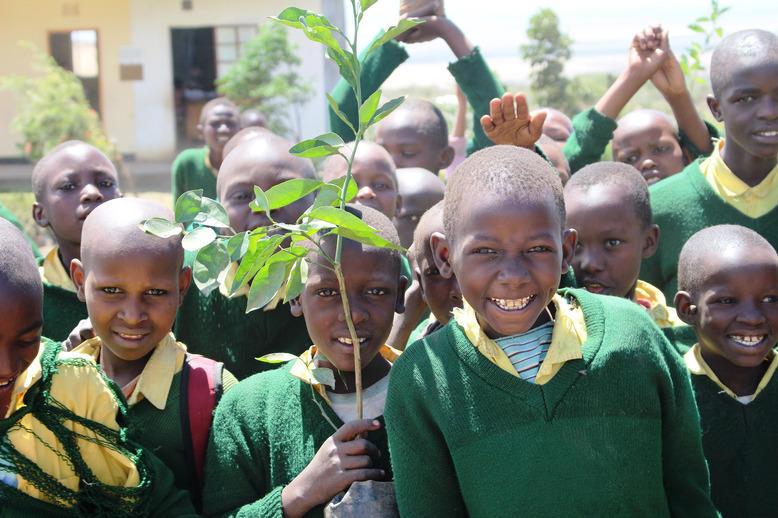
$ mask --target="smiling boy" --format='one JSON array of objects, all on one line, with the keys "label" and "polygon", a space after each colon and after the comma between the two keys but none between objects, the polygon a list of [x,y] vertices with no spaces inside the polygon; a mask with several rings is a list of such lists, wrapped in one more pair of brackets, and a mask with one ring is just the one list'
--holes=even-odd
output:
[{"label": "smiling boy", "polygon": [[669,327],[681,324],[672,308],[668,308],[665,298],[660,291],[644,281],[639,280],[641,261],[655,252],[659,238],[659,227],[653,223],[648,188],[642,176],[632,167],[626,164],[614,162],[599,162],[585,167],[573,176],[564,189],[567,218],[567,226],[576,230],[578,240],[572,264],[578,286],[591,292],[626,298],[641,305],[660,327]]},{"label": "smiling boy", "polygon": [[[171,332],[178,308],[191,282],[191,269],[183,266],[184,252],[180,236],[164,239],[145,233],[139,226],[142,221],[156,217],[174,220],[172,211],[154,202],[133,198],[124,198],[109,202],[95,211],[85,225],[81,259],[73,261],[72,276],[80,299],[85,301],[96,337],[84,342],[73,350],[88,355],[98,363],[107,377],[115,382],[122,390],[138,427],[138,441],[155,452],[174,473],[176,486],[189,492],[195,506],[199,508],[200,475],[193,466],[197,455],[204,455],[207,441],[203,441],[198,452],[188,437],[200,431],[205,438],[211,421],[206,419],[204,431],[192,426],[188,402],[194,367],[185,345],[177,341]],[[214,390],[228,390],[238,382],[222,365],[211,361],[202,370],[208,369],[215,380],[222,379],[221,387],[214,386]],[[213,404],[209,407],[204,403],[198,408],[208,415],[213,411]]]},{"label": "smiling boy", "polygon": [[44,336],[57,341],[65,340],[79,322],[87,317],[86,307],[76,296],[76,289],[70,278],[71,260],[80,258],[82,228],[87,217],[96,207],[109,200],[121,197],[115,168],[108,158],[96,148],[81,141],[69,141],[55,147],[36,164],[32,176],[32,186],[36,201],[33,205],[33,216],[37,225],[51,230],[57,244],[43,261],[40,270],[44,288]]},{"label": "smiling boy", "polygon": [[[254,516],[321,516],[326,503],[357,480],[392,480],[386,435],[382,417],[389,371],[399,352],[385,346],[395,311],[403,311],[403,296],[406,280],[400,276],[400,251],[364,245],[344,238],[341,258],[350,309],[361,352],[364,419],[354,421],[356,404],[353,349],[337,278],[317,252],[311,252],[308,278],[302,293],[292,302],[292,313],[303,316],[314,345],[297,359],[278,369],[250,377],[225,396],[216,412],[213,436],[209,447],[204,515],[244,514]],[[349,206],[349,210],[394,244],[399,243],[396,232],[388,219],[369,207]],[[314,368],[331,369],[334,379],[333,387],[309,381],[308,364]],[[335,251],[335,236],[323,237],[322,247],[329,255]]]},{"label": "smiling boy", "polygon": [[184,150],[176,158],[172,166],[172,191],[174,203],[187,190],[203,189],[205,197],[216,198],[216,179],[223,160],[222,154],[225,144],[241,129],[239,109],[229,100],[222,98],[216,98],[206,103],[201,110],[200,121],[197,127],[199,135],[205,142],[205,146],[201,148]]},{"label": "smiling boy", "polygon": [[595,296],[579,289],[557,293],[561,275],[567,271],[576,243],[575,230],[565,230],[565,210],[561,182],[552,166],[530,150],[509,146],[496,146],[473,154],[450,176],[446,190],[444,219],[445,237],[436,248],[436,262],[442,275],[456,274],[465,303],[446,327],[409,346],[393,367],[385,411],[400,513],[415,516],[505,516],[520,511],[528,515],[678,515],[715,516],[700,440],[698,418],[687,373],[661,332],[635,304],[620,298]]},{"label": "smiling boy", "polygon": [[769,32],[755,29],[733,33],[722,40],[713,53],[711,64],[711,83],[713,94],[708,97],[708,104],[716,120],[724,123],[725,138],[717,144],[709,158],[691,163],[682,173],[657,184],[650,189],[654,220],[663,230],[663,237],[654,255],[644,261],[641,272],[644,279],[663,291],[666,297],[671,298],[676,294],[678,257],[685,242],[697,231],[710,226],[722,224],[737,224],[757,231],[773,245],[778,245],[778,110],[778,36]]},{"label": "smiling boy", "polygon": [[710,470],[712,499],[724,517],[742,516],[757,517],[773,515],[778,499],[774,490],[778,480],[775,468],[778,458],[776,450],[770,447],[778,424],[777,383],[772,380],[778,363],[773,349],[778,341],[778,255],[770,244],[754,231],[735,225],[721,225],[704,229],[692,236],[682,250],[679,263],[679,291],[675,299],[679,316],[695,329],[698,342],[683,356],[690,371],[700,414],[703,446]]}]

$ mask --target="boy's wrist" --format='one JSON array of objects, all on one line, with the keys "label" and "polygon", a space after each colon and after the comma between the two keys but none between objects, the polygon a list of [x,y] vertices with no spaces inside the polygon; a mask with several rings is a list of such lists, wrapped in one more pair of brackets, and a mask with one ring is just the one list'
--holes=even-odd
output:
[{"label": "boy's wrist", "polygon": [[295,518],[304,516],[315,504],[308,503],[307,492],[299,486],[299,482],[298,478],[293,479],[288,485],[283,488],[281,494],[282,510],[284,518]]},{"label": "boy's wrist", "polygon": [[457,59],[467,56],[472,51],[473,46],[467,39],[463,32],[453,22],[448,21],[441,26],[440,36],[447,44],[454,54]]}]

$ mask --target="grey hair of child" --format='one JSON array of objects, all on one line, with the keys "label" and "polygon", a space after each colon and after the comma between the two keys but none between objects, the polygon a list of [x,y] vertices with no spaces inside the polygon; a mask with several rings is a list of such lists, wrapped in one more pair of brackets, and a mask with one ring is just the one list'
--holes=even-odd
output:
[{"label": "grey hair of child", "polygon": [[586,192],[596,186],[600,185],[618,187],[621,191],[620,198],[630,205],[645,228],[653,224],[653,217],[648,187],[644,179],[637,169],[625,163],[617,162],[598,162],[585,167],[574,174],[565,186],[565,193],[576,189]]},{"label": "grey hair of child", "polygon": [[716,225],[699,231],[690,237],[681,250],[678,265],[678,290],[687,292],[695,296],[703,286],[708,275],[705,265],[705,258],[719,256],[729,250],[736,249],[756,249],[760,248],[771,251],[776,257],[776,261],[778,264],[778,255],[772,245],[763,237],[753,230],[739,225]]},{"label": "grey hair of child", "polygon": [[430,208],[422,215],[414,232],[412,250],[413,248],[413,257],[416,264],[420,266],[426,255],[426,251],[430,246],[431,233],[437,230],[430,230],[430,226],[438,217],[442,222],[445,204],[445,200],[441,200]]},{"label": "grey hair of child", "polygon": [[222,97],[217,97],[207,102],[201,109],[199,123],[204,124],[209,114],[215,107],[220,106],[225,106],[230,108],[234,110],[236,117],[240,118],[240,112],[237,106],[233,102],[226,98]]},{"label": "grey hair of child", "polygon": [[49,162],[61,152],[70,148],[80,146],[85,146],[91,148],[96,152],[104,156],[107,163],[111,165],[112,170],[116,175],[116,170],[111,160],[95,147],[85,142],[77,140],[70,140],[55,146],[38,161],[33,170],[32,177],[32,187],[36,200],[40,202],[44,192],[47,179],[49,175],[53,172],[49,166]]},{"label": "grey hair of child", "polygon": [[538,203],[549,201],[555,205],[560,219],[560,233],[564,230],[566,215],[561,181],[558,173],[550,164],[534,151],[514,146],[498,145],[479,150],[468,157],[449,177],[445,194],[444,225],[446,237],[450,244],[455,242],[457,229],[461,227],[461,219],[469,216],[463,209],[465,202],[476,196],[491,201],[509,201],[517,204]]},{"label": "grey hair of child", "polygon": [[14,293],[14,298],[32,297],[42,301],[43,291],[41,276],[32,249],[28,240],[21,231],[7,220],[0,218],[0,264],[0,289]]},{"label": "grey hair of child", "polygon": [[732,74],[739,69],[739,64],[744,61],[750,61],[757,64],[778,64],[778,35],[771,32],[759,29],[749,29],[733,33],[723,38],[714,51],[711,59],[710,72],[711,85],[714,96],[718,99],[732,78]]}]

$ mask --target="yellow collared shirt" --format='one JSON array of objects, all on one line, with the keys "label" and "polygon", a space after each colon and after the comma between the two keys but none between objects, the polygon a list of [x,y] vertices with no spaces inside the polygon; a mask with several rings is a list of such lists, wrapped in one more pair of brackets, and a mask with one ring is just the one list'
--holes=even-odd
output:
[{"label": "yellow collared shirt", "polygon": [[[333,405],[327,395],[326,390],[327,386],[322,384],[317,383],[311,379],[308,373],[308,366],[312,364],[317,352],[317,347],[313,344],[309,349],[301,354],[295,362],[290,370],[290,374],[295,377],[312,386],[327,403]],[[385,344],[378,353],[391,363],[394,363],[402,352]]]},{"label": "yellow collared shirt", "polygon": [[676,310],[674,308],[667,306],[665,297],[661,290],[646,282],[638,280],[635,295],[636,299],[646,300],[651,304],[651,308],[647,308],[641,304],[652,319],[660,328],[673,327],[683,325],[683,323],[677,316]]},{"label": "yellow collared shirt", "polygon": [[770,364],[762,379],[758,385],[756,391],[750,397],[746,396],[738,396],[721,381],[702,357],[699,344],[697,343],[684,355],[684,359],[687,366],[691,373],[695,375],[705,375],[718,385],[724,391],[730,396],[744,404],[753,401],[769,382],[778,366],[778,361],[775,361],[775,352],[771,351],[768,357]]},{"label": "yellow collared shirt", "polygon": [[[176,341],[172,333],[169,333],[155,348],[139,377],[133,391],[127,398],[130,407],[145,398],[157,409],[164,410],[174,375],[181,371],[185,359],[186,349],[185,345]],[[100,350],[103,343],[99,337],[95,337],[84,342],[72,351],[88,355],[99,364]]]},{"label": "yellow collared shirt", "polygon": [[[540,367],[534,383],[542,385],[550,381],[567,361],[582,358],[581,345],[586,341],[587,333],[583,313],[580,306],[571,304],[561,296],[557,294],[552,298],[557,310],[552,335],[552,340],[545,358]],[[520,377],[507,355],[499,345],[485,334],[479,323],[475,312],[467,302],[463,300],[463,309],[455,308],[453,314],[456,321],[463,329],[467,337],[478,351],[502,369],[516,377]]]},{"label": "yellow collared shirt", "polygon": [[58,251],[58,247],[55,246],[47,255],[39,269],[43,281],[67,291],[76,292],[77,290],[71,279],[69,271],[66,270],[59,258]]},{"label": "yellow collared shirt", "polygon": [[210,169],[214,176],[215,177],[219,176],[218,175],[218,169],[214,168],[210,160],[210,150],[206,145],[206,151],[204,161],[205,165]]},{"label": "yellow collared shirt", "polygon": [[[57,366],[57,372],[53,375],[50,394],[63,407],[78,415],[102,424],[115,431],[120,428],[116,421],[118,406],[113,393],[104,382],[97,369],[64,364]],[[74,491],[79,489],[81,481],[69,463],[68,456],[54,433],[31,414],[26,414],[7,432],[7,438],[20,454],[29,459],[64,486]],[[86,437],[93,440],[78,439],[80,454],[100,481],[106,484],[123,487],[134,487],[138,485],[140,478],[135,465],[129,458],[109,447],[102,446],[92,431],[75,422],[66,422],[74,435]],[[25,406],[23,400],[26,393],[42,376],[40,356],[44,349],[42,345],[39,354],[30,366],[16,380],[6,418]],[[36,488],[17,475],[17,489],[37,499],[52,502]],[[64,358],[85,357],[81,354],[61,352],[60,357]]]},{"label": "yellow collared shirt", "polygon": [[720,152],[724,145],[723,138],[714,147],[712,154],[707,159],[700,163],[700,170],[715,192],[729,204],[745,215],[751,218],[758,218],[768,213],[778,205],[778,166],[772,169],[764,179],[758,185],[751,187],[736,176],[723,161]]}]

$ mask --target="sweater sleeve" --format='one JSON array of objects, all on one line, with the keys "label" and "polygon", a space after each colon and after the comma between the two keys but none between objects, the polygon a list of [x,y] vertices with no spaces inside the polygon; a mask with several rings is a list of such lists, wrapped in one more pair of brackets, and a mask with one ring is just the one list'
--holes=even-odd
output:
[{"label": "sweater sleeve", "polygon": [[573,118],[573,132],[564,147],[563,152],[569,163],[573,174],[587,165],[599,162],[609,143],[617,126],[617,122],[591,107]]},{"label": "sweater sleeve", "polygon": [[[681,147],[689,150],[693,159],[709,156],[709,153],[704,153],[681,131],[679,131],[679,139]],[[712,140],[720,138],[720,134],[717,128],[709,122],[704,121],[709,133],[710,139]]]},{"label": "sweater sleeve", "polygon": [[453,463],[444,438],[425,405],[425,383],[408,355],[425,346],[417,342],[416,349],[410,349],[400,356],[392,369],[384,413],[394,474],[396,494],[400,516],[429,517],[445,516],[450,517],[465,516],[466,512]]},{"label": "sweater sleeve", "polygon": [[467,156],[478,150],[494,145],[492,141],[486,136],[480,123],[480,117],[489,114],[489,104],[492,99],[501,97],[505,91],[481,54],[479,48],[475,47],[471,53],[450,64],[448,69],[465,95],[473,111],[473,130],[474,136],[467,145]]},{"label": "sweater sleeve", "polygon": [[266,460],[258,452],[263,450],[257,443],[267,442],[256,415],[245,412],[246,405],[240,405],[241,395],[246,398],[251,395],[241,388],[242,384],[224,394],[215,413],[204,470],[203,517],[282,517],[281,486],[266,492],[267,477]]},{"label": "sweater sleeve", "polygon": [[[399,65],[403,63],[408,57],[407,51],[396,40],[390,40],[364,59],[364,54],[372,43],[368,45],[359,57],[364,60],[360,77],[363,101],[375,92]],[[358,108],[355,94],[351,86],[345,79],[341,78],[331,93],[339,109],[355,127],[358,120]],[[331,106],[328,106],[330,125],[331,131],[339,135],[346,142],[354,140],[355,136],[351,128],[336,115]],[[385,32],[382,30],[373,40],[374,41]]]},{"label": "sweater sleeve", "polygon": [[663,480],[670,514],[675,517],[718,516],[710,497],[710,486],[708,470],[702,448],[699,413],[696,404],[688,372],[682,357],[674,351],[668,341],[657,333],[661,340],[657,341],[669,373],[669,387],[661,387],[660,394],[662,409],[662,428]]}]

